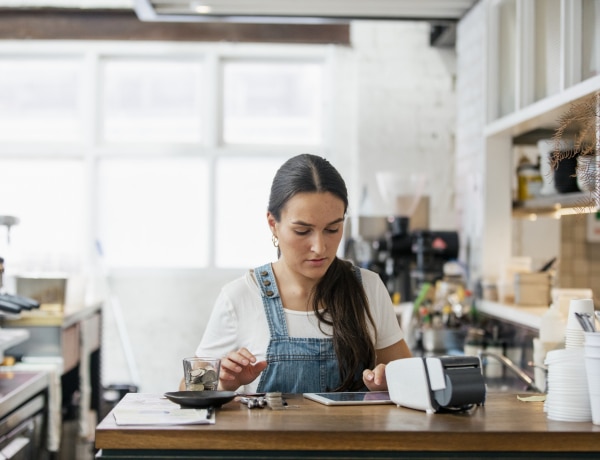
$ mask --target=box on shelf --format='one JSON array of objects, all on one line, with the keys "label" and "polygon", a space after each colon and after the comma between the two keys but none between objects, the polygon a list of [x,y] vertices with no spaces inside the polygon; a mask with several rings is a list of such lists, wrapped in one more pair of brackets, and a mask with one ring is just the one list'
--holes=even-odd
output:
[{"label": "box on shelf", "polygon": [[66,277],[32,277],[18,276],[15,278],[16,286],[16,291],[19,295],[31,298],[36,300],[42,304],[64,304],[65,298],[67,279]]},{"label": "box on shelf", "polygon": [[515,274],[514,292],[515,294],[515,305],[525,305],[547,306],[551,303],[550,292],[551,279],[549,272],[533,272],[531,273],[519,273]]}]

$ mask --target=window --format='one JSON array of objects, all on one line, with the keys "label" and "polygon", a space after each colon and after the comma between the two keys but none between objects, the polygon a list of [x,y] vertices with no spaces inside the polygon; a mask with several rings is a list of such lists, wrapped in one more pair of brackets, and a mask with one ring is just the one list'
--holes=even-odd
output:
[{"label": "window", "polygon": [[276,260],[276,251],[272,244],[271,235],[266,218],[271,181],[282,161],[278,159],[260,158],[226,158],[218,161],[216,180],[216,267],[234,267],[238,266],[253,267],[263,264],[270,253]]},{"label": "window", "polygon": [[0,157],[1,178],[0,183],[0,215],[12,215],[18,217],[20,222],[10,230],[10,243],[3,238],[0,242],[0,255],[6,259],[7,270],[27,269],[34,271],[69,271],[82,269],[82,257],[86,249],[84,237],[88,221],[84,203],[84,169],[82,160],[48,159],[17,159]]},{"label": "window", "polygon": [[81,63],[74,59],[68,59],[58,56],[54,58],[42,58],[38,57],[22,58],[0,57],[0,142],[72,141],[81,140],[80,75]]},{"label": "window", "polygon": [[203,79],[201,63],[187,60],[120,58],[112,58],[103,60],[102,82],[104,86],[103,101],[103,127],[102,138],[108,142],[151,142],[196,143],[201,141],[202,127],[201,115]]},{"label": "window", "polygon": [[104,159],[99,165],[99,204],[98,208],[100,241],[107,265],[113,267],[127,267],[132,266],[172,268],[177,267],[205,267],[209,261],[208,244],[209,194],[208,170],[205,160],[192,158],[174,158],[170,159]]},{"label": "window", "polygon": [[323,98],[322,93],[322,64],[310,62],[246,62],[231,61],[224,64],[224,117],[223,140],[227,144],[320,144],[323,138],[322,129]]},{"label": "window", "polygon": [[88,263],[98,242],[107,268],[244,268],[262,263],[275,252],[265,217],[270,185],[277,168],[290,156],[308,151],[326,154],[324,142],[324,79],[327,56],[320,47],[229,46],[220,44],[175,44],[166,47],[151,43],[77,43],[0,42],[0,166],[2,173],[0,215],[11,214],[21,219],[10,251],[20,251],[23,261],[29,253],[54,254],[57,264],[46,257],[45,266],[68,267]]}]

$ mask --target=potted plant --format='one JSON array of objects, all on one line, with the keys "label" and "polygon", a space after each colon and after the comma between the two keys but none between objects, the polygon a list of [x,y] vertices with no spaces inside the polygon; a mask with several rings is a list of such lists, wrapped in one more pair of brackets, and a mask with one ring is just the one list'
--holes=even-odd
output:
[{"label": "potted plant", "polygon": [[[553,137],[554,143],[554,150],[551,162],[556,178],[565,164],[576,162],[575,173],[575,179],[580,190],[591,195],[596,209],[600,209],[600,91],[571,105],[568,111],[560,117],[558,126]],[[573,145],[572,149],[561,148],[566,142]],[[573,175],[573,171],[567,174]]]}]

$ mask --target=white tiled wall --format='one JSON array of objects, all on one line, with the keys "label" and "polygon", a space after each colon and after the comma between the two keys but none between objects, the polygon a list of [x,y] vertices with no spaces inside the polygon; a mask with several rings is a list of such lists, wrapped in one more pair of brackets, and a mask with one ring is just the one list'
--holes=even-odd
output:
[{"label": "white tiled wall", "polygon": [[559,287],[568,288],[591,288],[594,295],[596,310],[600,304],[600,243],[588,240],[587,233],[588,220],[593,216],[583,215],[572,215],[561,218],[561,250],[559,256],[560,260],[557,281]]}]

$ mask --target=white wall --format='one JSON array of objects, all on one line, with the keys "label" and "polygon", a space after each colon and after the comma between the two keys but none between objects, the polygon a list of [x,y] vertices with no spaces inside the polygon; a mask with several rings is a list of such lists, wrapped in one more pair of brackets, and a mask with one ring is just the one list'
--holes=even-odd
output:
[{"label": "white wall", "polygon": [[[133,273],[116,273],[111,277],[110,290],[113,301],[107,301],[104,308],[104,322],[102,358],[102,380],[105,385],[116,383],[133,383],[138,385],[141,392],[156,392],[175,391],[183,374],[182,357],[193,356],[201,337],[214,302],[222,284],[241,275],[244,271],[224,270],[190,270],[186,271],[148,271]],[[134,359],[128,359],[128,352]]]},{"label": "white wall", "polygon": [[[380,170],[392,170],[402,172],[427,172],[430,178],[427,193],[430,197],[430,224],[433,229],[456,229],[457,225],[454,204],[455,55],[453,50],[429,48],[429,27],[426,23],[365,21],[351,24],[352,48],[341,48],[336,52],[335,67],[332,71],[336,77],[332,90],[336,103],[332,110],[334,130],[331,134],[332,157],[347,180],[351,195],[351,212],[356,212],[360,205],[360,195],[363,185],[367,185],[376,207],[378,198],[374,173]],[[182,373],[181,358],[194,353],[219,290],[224,283],[240,275],[242,271],[201,270],[180,272],[164,271],[129,273],[115,273],[112,278],[113,292],[120,305],[134,361],[140,377],[138,382],[132,380],[111,307],[106,305],[103,356],[103,383],[137,383],[141,392],[162,392],[176,389]]]},{"label": "white wall", "polygon": [[456,62],[454,49],[434,48],[429,46],[429,27],[428,23],[404,22],[358,22],[352,24],[351,35],[357,64],[358,118],[359,181],[355,189],[361,191],[366,185],[374,214],[386,215],[387,208],[378,190],[374,174],[379,171],[393,171],[400,174],[425,173],[429,184],[425,194],[430,196],[430,228],[440,230],[457,229],[456,212],[454,207],[455,131],[455,76]]},{"label": "white wall", "polygon": [[[457,31],[457,87],[456,122],[457,130],[456,141],[457,157],[455,183],[457,202],[457,217],[460,222],[459,228],[463,238],[460,252],[464,261],[470,253],[469,263],[481,260],[482,246],[481,247],[484,205],[483,186],[484,159],[481,153],[485,148],[483,132],[486,120],[486,81],[486,39],[486,20],[484,4],[479,3],[460,21]],[[472,273],[479,271],[480,266],[471,264]]]}]

